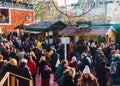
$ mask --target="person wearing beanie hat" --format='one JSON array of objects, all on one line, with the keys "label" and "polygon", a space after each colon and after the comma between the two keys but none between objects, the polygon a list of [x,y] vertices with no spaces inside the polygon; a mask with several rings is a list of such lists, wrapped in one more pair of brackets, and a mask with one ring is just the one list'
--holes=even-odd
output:
[{"label": "person wearing beanie hat", "polygon": [[90,74],[90,70],[88,65],[86,65],[83,71],[84,74]]},{"label": "person wearing beanie hat", "polygon": [[77,86],[99,86],[98,82],[95,76],[91,73],[88,65],[87,64],[83,70],[83,73],[81,75],[79,80],[78,81]]},{"label": "person wearing beanie hat", "polygon": [[24,58],[20,61],[27,64],[27,59]]},{"label": "person wearing beanie hat", "polygon": [[[27,59],[23,58],[24,59],[21,59],[20,65],[18,67],[18,73],[19,75],[29,79],[33,80],[32,75],[31,75],[29,67],[27,65],[27,61],[28,63]],[[26,81],[22,79],[20,79],[19,82],[19,86],[27,86],[27,81]]]}]

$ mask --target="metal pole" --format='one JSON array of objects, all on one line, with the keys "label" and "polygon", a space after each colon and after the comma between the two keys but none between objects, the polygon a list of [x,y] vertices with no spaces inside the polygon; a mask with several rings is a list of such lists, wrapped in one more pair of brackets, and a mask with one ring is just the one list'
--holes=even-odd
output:
[{"label": "metal pole", "polygon": [[66,61],[67,59],[67,44],[65,42],[64,47],[64,57]]}]

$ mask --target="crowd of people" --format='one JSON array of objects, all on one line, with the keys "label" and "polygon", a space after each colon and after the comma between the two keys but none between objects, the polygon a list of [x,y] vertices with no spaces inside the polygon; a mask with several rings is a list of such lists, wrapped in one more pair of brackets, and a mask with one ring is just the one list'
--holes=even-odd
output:
[{"label": "crowd of people", "polygon": [[[33,80],[33,86],[36,86],[36,81],[35,76],[40,75],[42,80],[41,85],[42,86],[50,86],[50,75],[53,74],[54,76],[54,82],[55,82],[60,86],[108,86],[108,82],[109,82],[109,86],[120,85],[120,77],[119,73],[117,74],[113,74],[112,67],[112,63],[119,62],[120,60],[120,46],[113,41],[109,43],[103,42],[102,41],[96,42],[92,39],[86,43],[83,39],[78,41],[79,42],[75,43],[72,41],[69,43],[67,51],[68,51],[67,55],[67,59],[64,58],[64,45],[59,41],[55,41],[51,43],[46,44],[44,40],[38,39],[32,39],[28,36],[23,39],[22,36],[11,33],[9,34],[8,34],[7,38],[4,38],[1,34],[0,39],[0,79],[2,79],[6,73],[7,72],[11,72],[19,75],[29,79]],[[25,81],[21,80],[20,81],[19,86],[24,86],[26,85]],[[120,69],[120,65],[119,68],[117,69]]]}]

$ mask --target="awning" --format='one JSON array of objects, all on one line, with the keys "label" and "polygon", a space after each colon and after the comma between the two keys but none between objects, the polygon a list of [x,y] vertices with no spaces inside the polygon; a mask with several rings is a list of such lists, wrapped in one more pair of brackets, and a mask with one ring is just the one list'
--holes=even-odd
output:
[{"label": "awning", "polygon": [[26,27],[26,30],[33,31],[46,31],[48,28],[49,30],[49,28],[53,23],[54,22],[44,21],[42,22],[35,22],[32,24]]},{"label": "awning", "polygon": [[75,27],[67,27],[58,33],[61,35],[70,34],[72,34],[76,33],[77,28]]},{"label": "awning", "polygon": [[79,28],[73,27],[68,27],[63,30],[60,32],[58,33],[61,35],[67,35],[65,34],[72,35],[80,35],[78,34],[85,35],[105,35],[108,31],[110,28],[110,26],[98,26],[96,27],[97,26],[93,27],[92,28],[90,31],[81,31],[77,29]]}]

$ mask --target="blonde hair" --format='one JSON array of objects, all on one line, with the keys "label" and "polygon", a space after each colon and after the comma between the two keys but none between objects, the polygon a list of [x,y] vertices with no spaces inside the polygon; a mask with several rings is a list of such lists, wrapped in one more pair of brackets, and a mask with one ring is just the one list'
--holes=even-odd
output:
[{"label": "blonde hair", "polygon": [[29,54],[31,58],[32,57],[36,58],[36,56],[34,52],[32,50]]},{"label": "blonde hair", "polygon": [[45,57],[46,56],[42,56],[39,61],[40,64],[41,62],[46,60]]},{"label": "blonde hair", "polygon": [[10,65],[11,64],[17,66],[17,62],[16,59],[12,58],[9,60]]},{"label": "blonde hair", "polygon": [[104,42],[103,44],[102,42],[100,45],[101,48],[104,48],[105,46]]},{"label": "blonde hair", "polygon": [[73,77],[72,78],[76,77],[75,76],[75,69],[71,67],[67,69],[62,73],[67,74],[68,74]]}]

